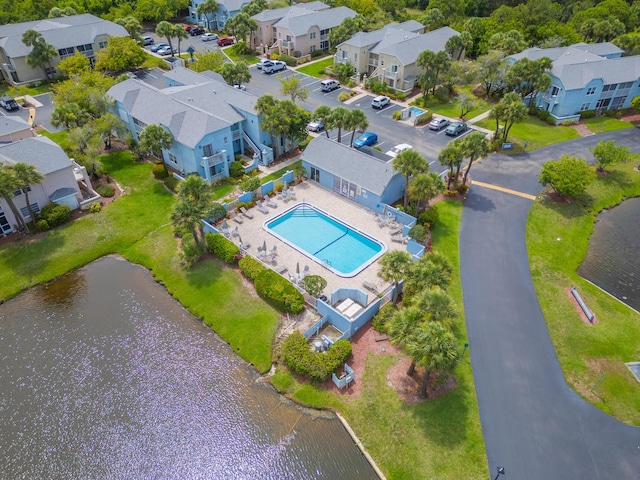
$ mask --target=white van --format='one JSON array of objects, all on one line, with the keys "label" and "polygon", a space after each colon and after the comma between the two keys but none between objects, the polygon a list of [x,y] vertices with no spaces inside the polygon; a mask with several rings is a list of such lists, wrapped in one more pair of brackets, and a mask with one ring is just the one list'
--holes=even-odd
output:
[{"label": "white van", "polygon": [[340,88],[340,84],[337,80],[331,79],[327,80],[325,80],[321,81],[321,90],[324,92],[329,92],[334,90]]},{"label": "white van", "polygon": [[383,95],[375,97],[372,101],[370,105],[374,108],[381,109],[386,106],[390,104],[390,98],[386,96]]}]

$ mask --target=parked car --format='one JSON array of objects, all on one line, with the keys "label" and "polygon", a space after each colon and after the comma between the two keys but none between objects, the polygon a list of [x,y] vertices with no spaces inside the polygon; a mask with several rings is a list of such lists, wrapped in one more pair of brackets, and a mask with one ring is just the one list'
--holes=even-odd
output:
[{"label": "parked car", "polygon": [[321,121],[317,120],[310,122],[307,126],[307,130],[311,132],[320,132],[324,129],[324,125]]},{"label": "parked car", "polygon": [[189,34],[192,36],[202,35],[206,32],[205,31],[203,28],[199,27],[195,27],[190,29]]},{"label": "parked car", "polygon": [[329,92],[334,90],[340,88],[340,84],[337,80],[331,79],[327,79],[329,80],[325,80],[321,81],[321,90],[324,92]]},{"label": "parked car", "polygon": [[189,33],[193,28],[195,28],[194,26],[190,25],[183,25],[183,29],[187,32]]},{"label": "parked car", "polygon": [[245,91],[246,91],[246,86],[242,84],[234,84],[233,87],[240,90]]},{"label": "parked car", "polygon": [[19,105],[17,103],[12,97],[8,96],[2,96],[0,99],[0,106],[3,108],[7,111],[12,111],[17,110],[19,109]]},{"label": "parked car", "polygon": [[278,71],[285,70],[287,66],[285,62],[276,60],[271,62],[271,64],[265,64],[262,69],[264,73],[270,74]]},{"label": "parked car", "polygon": [[211,41],[214,40],[218,40],[218,35],[213,33],[203,33],[201,36],[202,41],[205,42]]},{"label": "parked car", "polygon": [[154,43],[154,39],[150,36],[146,36],[142,38],[145,46],[149,45],[153,45]]},{"label": "parked car", "polygon": [[154,45],[149,49],[153,52],[156,52],[161,49],[164,48],[169,47],[169,44],[167,43],[159,43]]},{"label": "parked car", "polygon": [[257,68],[261,70],[265,64],[269,64],[273,62],[272,61],[267,59],[261,59],[256,65]]},{"label": "parked car", "polygon": [[218,46],[224,46],[233,45],[234,43],[234,38],[232,37],[225,37],[223,38],[218,38],[217,42]]},{"label": "parked car", "polygon": [[393,148],[386,152],[386,155],[388,155],[394,158],[400,153],[404,151],[414,149],[411,145],[404,143],[403,144],[399,144],[393,147]]},{"label": "parked car", "polygon": [[381,95],[376,97],[372,100],[371,105],[372,107],[377,109],[381,109],[390,104],[390,98],[387,96]]},{"label": "parked car", "polygon": [[462,122],[454,122],[449,125],[445,131],[445,134],[449,136],[457,136],[465,132],[468,128],[466,123]]},{"label": "parked car", "polygon": [[178,51],[179,50],[175,47],[171,48],[170,46],[167,46],[163,48],[156,51],[157,54],[162,56],[169,55],[173,52],[173,53],[177,53]]},{"label": "parked car", "polygon": [[447,126],[450,124],[449,120],[448,120],[444,118],[433,118],[431,122],[428,124],[429,128],[429,129],[438,131]]},{"label": "parked car", "polygon": [[366,132],[361,135],[353,142],[353,146],[358,149],[364,146],[370,146],[376,143],[378,140],[377,134],[370,132]]}]

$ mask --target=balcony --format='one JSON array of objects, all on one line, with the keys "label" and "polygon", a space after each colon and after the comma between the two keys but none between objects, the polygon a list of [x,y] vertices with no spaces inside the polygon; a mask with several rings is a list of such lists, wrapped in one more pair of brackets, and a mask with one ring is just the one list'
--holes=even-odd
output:
[{"label": "balcony", "polygon": [[220,152],[208,157],[204,156],[202,157],[200,165],[206,169],[224,163],[226,155],[224,150]]},{"label": "balcony", "polygon": [[387,72],[389,71],[385,72],[385,78],[396,79],[397,75],[397,71],[395,72]]}]

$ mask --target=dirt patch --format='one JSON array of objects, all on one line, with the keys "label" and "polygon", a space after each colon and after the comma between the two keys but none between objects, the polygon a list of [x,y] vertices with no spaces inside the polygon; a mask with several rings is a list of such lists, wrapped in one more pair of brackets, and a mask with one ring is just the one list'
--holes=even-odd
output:
[{"label": "dirt patch", "polygon": [[412,376],[408,376],[406,373],[411,363],[411,358],[404,357],[387,371],[386,379],[388,384],[394,389],[405,403],[411,405],[419,403],[426,400],[432,400],[453,391],[458,386],[455,377],[451,375],[443,375],[433,372],[431,373],[428,386],[427,385],[428,398],[422,397],[420,391],[422,383],[422,379],[425,372],[424,368],[416,368]]},{"label": "dirt patch", "polygon": [[634,109],[630,108],[626,110],[621,118],[621,120],[629,122],[637,126],[640,125],[640,113],[639,113]]},{"label": "dirt patch", "polygon": [[567,297],[580,317],[583,323],[590,326],[599,324],[598,318],[592,310],[591,312],[594,316],[593,320],[589,322],[589,320],[571,291],[571,287],[566,287],[564,290]]},{"label": "dirt patch", "polygon": [[578,134],[582,137],[590,136],[595,134],[582,122],[573,125],[571,125],[573,129],[577,131]]}]

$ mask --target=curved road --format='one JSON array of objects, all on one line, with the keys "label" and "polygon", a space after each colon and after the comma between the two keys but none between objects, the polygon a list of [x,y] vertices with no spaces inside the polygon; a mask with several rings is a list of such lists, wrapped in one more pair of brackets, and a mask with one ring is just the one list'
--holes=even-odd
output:
[{"label": "curved road", "polygon": [[[587,403],[567,385],[548,332],[531,279],[525,241],[525,225],[533,199],[481,186],[474,185],[466,201],[462,218],[460,238],[461,275],[472,365],[491,478],[496,475],[498,465],[506,470],[501,479],[535,480],[548,479],[640,479],[640,428],[627,426]],[[474,180],[535,196],[542,190],[536,179],[542,163],[566,153],[593,159],[588,149],[600,140],[614,139],[636,152],[640,151],[640,133],[636,128],[580,139],[517,156],[492,155],[472,167],[471,174]]]}]

